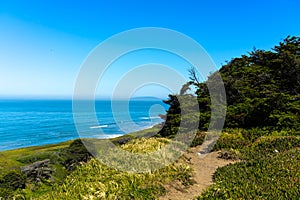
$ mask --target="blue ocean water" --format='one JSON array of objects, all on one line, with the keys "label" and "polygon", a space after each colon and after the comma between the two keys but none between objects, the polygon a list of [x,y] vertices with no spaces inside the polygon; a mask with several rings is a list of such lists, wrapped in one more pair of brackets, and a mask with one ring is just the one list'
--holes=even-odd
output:
[{"label": "blue ocean water", "polygon": [[[0,100],[0,151],[24,147],[48,144],[52,144],[81,137],[100,138],[110,138],[119,136],[131,132],[147,128],[164,121],[157,115],[164,114],[168,107],[158,98],[153,100],[132,100],[128,102],[124,101],[118,101],[114,102],[114,112],[118,117],[112,114],[111,101],[107,100],[100,100],[95,102],[95,107],[98,123],[96,124],[88,115],[83,118],[81,126],[85,127],[86,132],[78,134],[74,123],[72,109],[72,100]],[[126,109],[129,111],[130,119],[126,116]],[[122,114],[124,112],[124,118]]]}]

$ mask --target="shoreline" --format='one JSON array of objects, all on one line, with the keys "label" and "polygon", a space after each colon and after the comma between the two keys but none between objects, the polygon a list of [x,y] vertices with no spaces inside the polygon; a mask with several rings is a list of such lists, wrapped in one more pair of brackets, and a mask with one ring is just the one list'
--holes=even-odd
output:
[{"label": "shoreline", "polygon": [[133,131],[122,135],[118,134],[111,134],[114,135],[120,135],[116,137],[96,138],[82,138],[80,137],[63,141],[58,142],[54,143],[48,143],[39,145],[35,145],[22,147],[17,148],[0,150],[0,157],[2,153],[9,152],[26,150],[33,149],[31,150],[40,149],[45,149],[53,147],[63,146],[67,144],[71,144],[74,141],[80,139],[80,140],[85,139],[91,139],[102,140],[108,139],[112,141],[124,138],[131,137],[139,137],[145,135],[149,132],[153,132],[159,129],[160,131],[161,125],[163,123],[159,123],[153,125],[137,131]]},{"label": "shoreline", "polygon": [[[80,138],[113,138],[128,134],[137,130],[149,128],[149,127],[163,122],[163,119],[157,119],[161,113],[164,113],[168,106],[161,101],[156,100],[151,101],[135,100],[128,111],[132,119],[127,119],[123,117],[116,120],[113,115],[111,107],[111,101],[105,100],[95,101],[95,105],[98,123],[93,120],[90,115],[82,115],[84,130],[78,130],[74,121],[72,106],[72,101],[64,100],[50,100],[28,101],[20,99],[15,100],[2,100],[0,111],[1,126],[0,135],[2,136],[0,142],[0,152],[4,151],[17,149],[27,147],[55,144]],[[157,110],[150,114],[148,109],[155,104],[163,106],[164,110]],[[123,103],[118,101],[116,105],[123,109]],[[121,130],[118,122],[122,123],[125,129]],[[136,126],[131,125],[136,122]],[[103,131],[99,130],[100,127]]]}]

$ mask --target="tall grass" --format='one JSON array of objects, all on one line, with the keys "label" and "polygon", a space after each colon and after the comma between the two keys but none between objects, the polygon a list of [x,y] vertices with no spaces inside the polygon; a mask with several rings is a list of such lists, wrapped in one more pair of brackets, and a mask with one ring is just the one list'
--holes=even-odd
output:
[{"label": "tall grass", "polygon": [[[53,191],[41,197],[40,199],[155,199],[159,196],[165,194],[165,189],[162,185],[173,180],[179,180],[182,184],[186,184],[189,180],[191,176],[191,169],[187,164],[180,162],[173,164],[152,172],[140,173],[123,172],[109,167],[103,164],[94,158],[87,163],[80,166],[70,175],[66,178],[63,184],[54,186]],[[170,140],[161,138],[150,138],[148,139],[135,139],[126,144],[121,146],[124,150],[137,153],[149,153],[160,149],[170,142]]]}]

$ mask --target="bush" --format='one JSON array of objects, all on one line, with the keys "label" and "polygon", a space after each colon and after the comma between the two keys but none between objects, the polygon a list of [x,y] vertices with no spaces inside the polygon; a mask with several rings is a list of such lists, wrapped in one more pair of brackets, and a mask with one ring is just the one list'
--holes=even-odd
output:
[{"label": "bush", "polygon": [[263,158],[266,157],[271,157],[281,152],[284,152],[291,149],[296,147],[300,147],[300,137],[296,136],[265,136],[260,138],[250,146],[245,148],[241,151],[242,153],[242,158],[248,160],[253,159],[257,159],[261,157]]},{"label": "bush", "polygon": [[220,137],[217,142],[215,146],[214,145],[214,150],[227,149],[239,149],[244,147],[247,143],[247,142],[243,136],[241,131],[238,129],[236,129],[236,130],[229,133],[227,132],[222,132]]},{"label": "bush", "polygon": [[26,180],[26,178],[21,172],[17,171],[10,171],[0,179],[0,197],[5,199],[9,199],[13,197],[15,192],[15,190],[25,188]]},{"label": "bush", "polygon": [[267,135],[272,136],[300,136],[300,130],[290,129],[282,129],[280,130],[276,130],[272,131]]},{"label": "bush", "polygon": [[21,157],[16,160],[24,164],[29,164],[34,163],[34,162],[43,160],[51,158],[55,155],[55,152],[40,152],[42,153],[38,153],[34,154]]},{"label": "bush", "polygon": [[194,138],[194,139],[191,144],[191,147],[194,147],[202,144],[204,140],[206,134],[204,133],[206,132],[200,131],[198,130]]},{"label": "bush", "polygon": [[26,178],[21,172],[17,171],[12,171],[10,172],[9,172],[0,179],[0,188],[9,188],[15,190],[19,188],[25,188]]},{"label": "bush", "polygon": [[252,143],[262,136],[267,135],[270,131],[267,129],[262,128],[258,127],[260,128],[243,129],[239,129],[241,132],[243,136],[249,145],[250,144]]},{"label": "bush", "polygon": [[70,144],[70,146],[64,149],[60,152],[61,161],[60,161],[64,167],[68,170],[73,170],[82,162],[86,162],[91,159],[92,155],[91,154],[86,148],[80,139],[78,139],[76,140]]},{"label": "bush", "polygon": [[217,170],[213,177],[216,183],[203,193],[196,199],[260,199],[298,199],[300,194],[299,186],[300,184],[300,148],[296,148],[277,154],[273,158],[261,157],[255,160],[254,160],[232,164],[218,169]]}]

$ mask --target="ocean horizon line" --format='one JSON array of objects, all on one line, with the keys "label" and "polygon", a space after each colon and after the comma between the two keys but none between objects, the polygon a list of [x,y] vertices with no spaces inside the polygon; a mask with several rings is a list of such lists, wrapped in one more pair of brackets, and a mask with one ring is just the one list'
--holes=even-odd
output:
[{"label": "ocean horizon line", "polygon": [[43,100],[56,100],[75,101],[92,101],[105,100],[109,101],[128,100],[164,100],[168,98],[166,97],[147,96],[139,96],[127,98],[117,97],[119,98],[104,97],[86,98],[81,98],[75,99],[72,97],[62,97],[48,96],[50,97],[42,96],[1,96],[0,94],[0,101],[3,100]]}]

